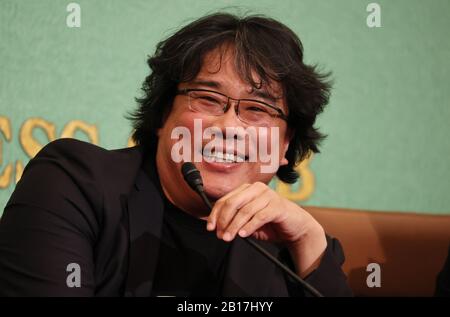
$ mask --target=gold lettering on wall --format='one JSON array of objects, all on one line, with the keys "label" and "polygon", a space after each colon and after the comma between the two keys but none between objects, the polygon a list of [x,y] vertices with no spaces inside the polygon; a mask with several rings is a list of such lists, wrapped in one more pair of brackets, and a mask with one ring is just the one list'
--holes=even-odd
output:
[{"label": "gold lettering on wall", "polygon": [[311,152],[311,155],[300,163],[296,168],[296,171],[300,174],[301,184],[298,190],[294,192],[291,190],[291,186],[278,180],[276,184],[276,191],[286,198],[290,200],[297,201],[303,201],[308,199],[312,194],[314,190],[315,184],[315,180],[313,172],[309,168],[309,164],[313,156]]},{"label": "gold lettering on wall", "polygon": [[15,174],[16,173],[15,181],[16,185],[17,183],[20,179],[23,173],[24,167],[22,162],[18,160],[17,162],[16,160],[16,170]]},{"label": "gold lettering on wall", "polygon": [[[10,142],[12,137],[10,120],[6,117],[0,116],[0,134],[2,134],[7,142]],[[5,188],[9,186],[11,179],[11,178],[13,167],[11,163],[8,163],[4,169],[0,173],[0,188]],[[0,139],[0,168],[3,164],[3,142],[1,138]]]},{"label": "gold lettering on wall", "polygon": [[[28,118],[23,124],[19,133],[19,141],[24,151],[31,160],[45,145],[40,143],[34,138],[33,133],[36,129],[42,129],[44,132],[49,142],[56,140],[56,128],[54,124],[41,118]],[[76,132],[80,131],[86,134],[91,143],[98,145],[99,140],[97,127],[79,120],[72,120],[64,126],[60,138],[73,138]],[[15,166],[15,182],[17,183],[20,179],[24,170],[24,166],[22,162],[18,160]],[[13,164],[8,164],[4,171],[6,181],[4,189],[9,185],[13,168]],[[0,178],[0,188],[2,184]],[[0,154],[1,152],[1,146],[0,148]]]},{"label": "gold lettering on wall", "polygon": [[79,130],[85,133],[88,137],[91,143],[97,145],[99,144],[98,131],[97,127],[94,125],[88,124],[82,121],[78,120],[73,120],[66,124],[66,125],[63,129],[63,130],[61,134],[61,138],[74,138],[76,131]]},{"label": "gold lettering on wall", "polygon": [[34,139],[33,134],[33,130],[39,128],[43,130],[47,136],[48,140],[51,141],[55,140],[56,129],[55,125],[41,118],[30,118],[24,122],[20,130],[19,136],[19,140],[25,153],[32,159],[42,148],[44,146]]},{"label": "gold lettering on wall", "polygon": [[135,142],[133,141],[132,136],[130,136],[127,143],[127,147],[132,147],[136,146]]}]

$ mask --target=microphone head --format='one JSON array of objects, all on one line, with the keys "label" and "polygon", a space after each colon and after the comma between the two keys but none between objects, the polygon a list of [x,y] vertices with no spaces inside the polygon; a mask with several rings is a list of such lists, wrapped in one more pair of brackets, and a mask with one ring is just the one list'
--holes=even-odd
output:
[{"label": "microphone head", "polygon": [[184,162],[182,166],[181,171],[185,180],[193,190],[197,192],[199,189],[199,185],[201,190],[202,190],[203,184],[200,172],[199,171],[192,162]]}]

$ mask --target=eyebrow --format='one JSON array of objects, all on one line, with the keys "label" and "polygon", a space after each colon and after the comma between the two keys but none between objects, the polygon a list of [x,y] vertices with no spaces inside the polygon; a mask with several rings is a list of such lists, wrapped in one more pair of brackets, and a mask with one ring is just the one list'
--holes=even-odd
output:
[{"label": "eyebrow", "polygon": [[[270,94],[267,90],[263,89],[253,89],[252,94],[257,97],[267,100],[275,104],[278,99],[281,99],[281,97],[276,97]],[[191,84],[205,86],[212,88],[215,88],[220,89],[222,86],[220,82],[209,80],[205,80],[199,79],[191,82],[189,83]],[[243,99],[249,99],[247,98],[240,98]]]}]

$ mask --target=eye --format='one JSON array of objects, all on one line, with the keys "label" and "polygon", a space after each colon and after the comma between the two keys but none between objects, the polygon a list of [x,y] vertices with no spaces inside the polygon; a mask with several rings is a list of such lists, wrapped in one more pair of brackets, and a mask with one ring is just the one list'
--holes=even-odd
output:
[{"label": "eye", "polygon": [[259,106],[250,106],[246,108],[246,110],[254,112],[259,112],[265,113],[269,112],[265,109]]},{"label": "eye", "polygon": [[214,103],[220,103],[219,100],[216,99],[216,98],[209,96],[200,96],[199,98],[203,101]]}]

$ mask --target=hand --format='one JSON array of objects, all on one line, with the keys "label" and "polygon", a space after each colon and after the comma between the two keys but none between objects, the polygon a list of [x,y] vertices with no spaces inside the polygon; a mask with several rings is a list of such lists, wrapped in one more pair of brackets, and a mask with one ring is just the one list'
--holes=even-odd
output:
[{"label": "hand", "polygon": [[244,184],[217,200],[208,218],[207,230],[211,231],[216,230],[217,236],[225,241],[231,241],[238,235],[242,237],[252,236],[260,240],[283,243],[291,253],[299,275],[304,276],[317,267],[327,244],[325,234],[319,223],[308,213],[298,205],[282,197],[265,184],[260,182],[250,184]]}]

